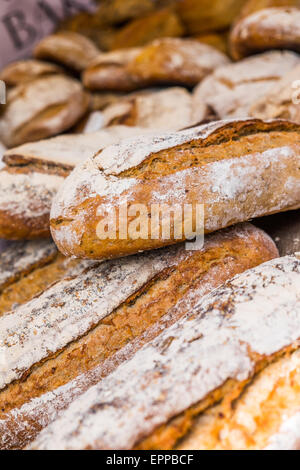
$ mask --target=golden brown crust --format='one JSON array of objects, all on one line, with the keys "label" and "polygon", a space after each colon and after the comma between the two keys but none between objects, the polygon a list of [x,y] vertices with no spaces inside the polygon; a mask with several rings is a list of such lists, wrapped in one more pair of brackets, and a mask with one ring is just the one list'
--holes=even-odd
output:
[{"label": "golden brown crust", "polygon": [[230,48],[232,57],[237,61],[251,54],[273,49],[289,49],[300,53],[300,8],[286,7],[279,7],[260,10],[247,17],[240,20],[233,29],[230,36]]},{"label": "golden brown crust", "polygon": [[[182,317],[186,311],[184,308],[173,311],[171,315],[164,317],[165,313],[180,300],[184,302],[186,296],[192,301],[187,305],[191,306],[199,300],[199,294],[204,295],[234,275],[268,260],[278,256],[274,243],[262,232],[247,224],[208,237],[203,251],[186,252],[185,256],[178,259],[174,265],[163,270],[84,335],[71,343],[56,354],[37,364],[23,376],[22,380],[17,380],[3,390],[0,396],[0,409],[6,412],[20,406],[33,398],[58,388],[83,373],[95,368],[95,372],[90,375],[89,382],[91,386],[97,375],[97,367],[134,339],[138,340],[133,349],[140,348]],[[39,428],[41,422],[36,422],[27,431],[29,437],[33,438],[31,431]],[[105,375],[109,372],[101,371]],[[24,445],[29,442],[25,439]],[[46,420],[42,427],[46,425]]]},{"label": "golden brown crust", "polygon": [[[122,256],[179,242],[178,233],[182,233],[182,219],[171,220],[171,235],[166,241],[161,234],[156,238],[152,236],[145,222],[140,231],[149,235],[133,239],[126,230],[127,236],[118,236],[123,226],[117,228],[115,236],[107,239],[97,236],[97,228],[107,211],[118,213],[120,196],[128,201],[128,209],[133,204],[144,204],[150,219],[152,204],[165,204],[173,207],[177,204],[181,207],[185,204],[205,204],[205,232],[211,232],[251,218],[296,208],[300,206],[299,181],[299,161],[300,153],[299,126],[285,121],[266,122],[255,120],[219,122],[163,137],[157,140],[146,138],[107,149],[75,170],[66,180],[52,207],[51,231],[59,249],[65,254],[94,259],[104,259]],[[128,227],[135,218],[128,216]]]},{"label": "golden brown crust", "polygon": [[246,0],[202,0],[200,3],[199,0],[179,0],[177,10],[179,15],[190,34],[199,34],[219,30],[223,30],[230,26],[233,21],[237,16],[244,5]]},{"label": "golden brown crust", "polygon": [[10,64],[3,69],[0,74],[0,79],[4,81],[7,86],[16,86],[25,82],[30,81],[38,77],[62,73],[62,69],[60,67],[53,64],[31,59],[33,60],[28,60],[20,61]]},{"label": "golden brown crust", "polygon": [[300,5],[300,4],[299,0],[247,0],[246,5],[243,7],[239,16],[239,19],[248,16],[257,11],[268,8],[275,7],[299,7]]},{"label": "golden brown crust", "polygon": [[163,9],[136,20],[123,27],[115,36],[110,49],[120,49],[124,48],[142,46],[157,38],[168,37],[180,37],[184,35],[184,27],[174,9],[170,8]]},{"label": "golden brown crust", "polygon": [[133,48],[123,49],[100,55],[98,59],[87,68],[83,75],[83,81],[86,87],[93,90],[99,90],[130,91],[143,87],[161,84],[169,84],[194,86],[217,67],[228,63],[228,57],[213,47],[200,43],[196,40],[176,38],[164,38],[155,40],[142,48]]}]

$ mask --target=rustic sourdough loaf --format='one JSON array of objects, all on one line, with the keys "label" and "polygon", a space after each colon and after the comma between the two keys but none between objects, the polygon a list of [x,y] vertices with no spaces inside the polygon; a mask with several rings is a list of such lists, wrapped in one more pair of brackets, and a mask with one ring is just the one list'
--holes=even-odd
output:
[{"label": "rustic sourdough loaf", "polygon": [[11,87],[20,85],[24,83],[35,79],[39,77],[47,76],[57,74],[61,74],[62,70],[59,66],[46,62],[30,59],[31,60],[26,60],[15,62],[6,66],[0,73],[0,79],[4,81],[7,86]]},{"label": "rustic sourdough loaf", "polygon": [[195,108],[206,106],[206,114],[210,108],[219,119],[238,118],[244,118],[251,115],[251,109],[254,103],[260,99],[265,100],[272,88],[279,84],[281,79],[284,80],[286,75],[293,71],[300,63],[300,56],[292,52],[269,51],[265,53],[244,59],[236,63],[226,65],[219,68],[212,74],[203,80],[194,90],[194,104]]},{"label": "rustic sourdough loaf", "polygon": [[[225,122],[221,121],[175,133],[159,136],[128,139],[120,144],[108,147],[77,167],[65,181],[54,201],[51,213],[51,231],[58,248],[66,255],[74,255],[80,258],[103,259],[118,257],[179,242],[193,237],[195,233],[188,222],[193,219],[196,225],[196,206],[203,204],[205,215],[204,226],[205,232],[211,232],[249,219],[300,207],[300,141],[299,126],[286,121],[275,121],[267,122],[247,119]],[[182,213],[187,203],[193,210],[183,228]],[[108,217],[120,219],[114,228],[105,233]],[[171,221],[170,234],[165,235],[161,229]],[[152,209],[158,206],[162,211],[161,218],[157,218]],[[143,204],[143,217],[138,216],[136,204]],[[169,218],[169,208],[180,208]],[[127,220],[119,214],[120,208],[126,211]],[[201,220],[198,229],[200,235],[203,226]]]},{"label": "rustic sourdough loaf", "polygon": [[[287,357],[294,351],[299,351],[300,325],[300,260],[292,256],[270,261],[237,276],[201,299],[177,322],[136,352],[128,353],[128,360],[106,377],[75,400],[57,420],[40,434],[31,447],[33,449],[173,449],[180,438],[186,435],[193,425],[195,418],[221,400],[233,411],[235,402],[245,389],[266,366],[282,357]],[[187,303],[178,302],[173,309],[187,309]],[[293,381],[288,389],[293,393]],[[269,399],[273,406],[272,395]],[[295,399],[299,401],[299,394]]]},{"label": "rustic sourdough loaf", "polygon": [[271,239],[262,231],[248,224],[208,236],[203,250],[187,251],[183,245],[136,256],[94,265],[75,277],[67,278],[57,283],[32,300],[0,318],[0,343],[3,362],[0,372],[0,416],[5,420],[5,414],[48,392],[54,391],[80,375],[98,367],[128,343],[137,338],[139,343],[143,342],[141,335],[152,325],[157,331],[177,321],[185,312],[183,308],[166,317],[160,328],[157,322],[178,302],[196,302],[202,296],[235,274],[278,256],[277,250]]},{"label": "rustic sourdough loaf", "polygon": [[274,49],[290,49],[300,53],[300,8],[294,7],[276,7],[260,10],[240,20],[233,29],[230,36],[230,45],[231,53],[234,59],[239,60],[244,57],[259,52]]}]

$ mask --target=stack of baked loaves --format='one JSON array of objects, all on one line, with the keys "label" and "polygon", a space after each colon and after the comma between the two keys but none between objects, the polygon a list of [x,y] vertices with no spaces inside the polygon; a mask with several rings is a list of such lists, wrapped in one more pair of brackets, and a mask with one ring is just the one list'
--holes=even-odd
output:
[{"label": "stack of baked loaves", "polygon": [[[0,449],[9,449],[289,449],[300,448],[300,108],[297,84],[300,79],[300,4],[295,1],[206,1],[207,19],[192,0],[174,2],[164,2],[163,10],[148,10],[145,2],[110,2],[102,2],[103,23],[87,33],[81,15],[65,25],[66,29],[44,39],[35,49],[34,58],[8,65],[0,74],[8,88],[7,104],[1,108],[0,139],[5,147],[0,178],[0,236],[3,240],[0,256]],[[100,38],[109,31],[115,34],[109,51],[99,50]],[[183,219],[185,209],[204,207],[204,221],[199,227],[194,209]],[[204,245],[189,242],[204,232]],[[151,208],[160,206],[162,213],[155,218]],[[157,39],[160,24],[168,33]],[[164,232],[166,220],[172,221],[168,235]],[[223,52],[214,46],[223,37]],[[106,224],[106,238],[98,232]],[[113,25],[108,18],[119,18]]]}]

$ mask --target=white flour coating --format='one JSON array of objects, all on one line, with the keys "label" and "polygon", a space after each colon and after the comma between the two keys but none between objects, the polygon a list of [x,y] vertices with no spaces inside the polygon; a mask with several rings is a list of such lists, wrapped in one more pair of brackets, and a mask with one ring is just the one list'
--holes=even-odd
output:
[{"label": "white flour coating", "polygon": [[237,277],[205,296],[189,314],[141,349],[130,359],[72,403],[59,419],[42,432],[33,445],[32,449],[83,449],[87,447],[101,449],[130,449],[156,428],[203,399],[211,392],[222,385],[230,378],[243,381],[253,374],[255,365],[249,355],[249,350],[262,355],[270,356],[298,341],[300,336],[300,261],[292,256],[268,262]]},{"label": "white flour coating", "polygon": [[57,253],[57,250],[53,242],[48,240],[36,240],[38,241],[16,242],[7,242],[4,250],[0,254],[0,287],[4,285],[12,279],[26,271],[27,272],[31,270],[35,265],[40,263]]},{"label": "white flour coating", "polygon": [[266,95],[278,81],[297,66],[300,62],[300,56],[296,53],[285,51],[271,51],[244,59],[236,63],[225,65],[215,70],[215,72],[203,80],[194,90],[194,98],[195,106],[203,106],[203,104],[212,108],[220,119],[244,117],[250,115],[250,110],[253,104],[253,97],[258,100]]},{"label": "white flour coating", "polygon": [[238,35],[244,40],[248,39],[252,34],[252,28],[260,30],[260,34],[264,33],[265,34],[269,31],[273,34],[275,39],[283,37],[288,43],[291,38],[300,37],[300,9],[291,7],[274,7],[272,8],[267,8],[256,12],[248,16],[239,23],[237,24],[236,28],[233,32],[233,35]]},{"label": "white flour coating", "polygon": [[0,390],[12,381],[21,377],[23,372],[41,360],[58,351],[87,332],[102,319],[109,314],[131,295],[162,270],[177,263],[179,258],[187,256],[183,246],[167,250],[104,263],[90,269],[78,277],[63,280],[43,292],[40,296],[21,306],[4,317],[0,318],[0,346],[6,358],[5,364],[0,371]]},{"label": "white flour coating", "polygon": [[16,133],[33,118],[46,109],[57,104],[64,104],[67,106],[69,102],[74,101],[82,92],[82,87],[80,82],[63,75],[54,75],[36,79],[36,80],[20,85],[12,89],[8,94],[6,107],[0,121],[0,138],[10,147],[16,138]]},{"label": "white flour coating", "polygon": [[279,432],[270,439],[270,443],[264,450],[300,450],[300,411],[293,416],[289,418],[287,418],[281,426]]},{"label": "white flour coating", "polygon": [[124,126],[113,126],[109,128],[101,130],[96,133],[64,135],[27,144],[11,149],[5,152],[5,156],[8,160],[10,165],[13,165],[16,157],[20,157],[25,160],[35,161],[39,161],[53,163],[64,166],[65,165],[71,168],[91,157],[100,150],[130,136],[134,136],[144,132],[143,129]]},{"label": "white flour coating", "polygon": [[3,170],[0,174],[0,210],[7,212],[11,215],[15,216],[36,218],[49,213],[54,195],[57,193],[58,189],[64,180],[64,178],[60,176],[34,172],[26,174],[17,173],[10,173]]},{"label": "white flour coating", "polygon": [[[61,387],[38,398],[33,399],[19,409],[15,409],[8,413],[7,418],[0,421],[0,449],[11,447],[20,447],[29,442],[36,436],[39,427],[45,427],[60,415],[61,411],[69,405],[72,401],[102,378],[115,369],[117,365],[127,360],[151,337],[156,337],[169,325],[175,323],[182,314],[190,310],[201,297],[216,287],[216,283],[220,284],[219,277],[220,270],[227,271],[226,275],[229,279],[232,271],[228,271],[228,263],[223,263],[210,266],[208,271],[203,275],[200,287],[189,289],[180,302],[142,335],[131,342],[102,364],[94,369],[76,378],[67,385]],[[249,224],[242,224],[223,231],[214,233],[206,238],[202,252],[222,246],[226,241],[236,237],[241,240],[249,241],[250,237],[260,244],[274,245],[273,241],[263,232]],[[89,266],[92,262],[81,261],[77,266],[81,269]]]}]

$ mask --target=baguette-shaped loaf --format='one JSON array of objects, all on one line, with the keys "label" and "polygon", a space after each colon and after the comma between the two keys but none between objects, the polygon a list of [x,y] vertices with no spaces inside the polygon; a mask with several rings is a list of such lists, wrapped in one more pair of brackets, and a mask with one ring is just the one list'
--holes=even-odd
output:
[{"label": "baguette-shaped loaf", "polygon": [[[242,274],[207,295],[174,325],[166,329],[156,338],[141,349],[125,363],[73,402],[60,418],[39,435],[32,449],[172,449],[178,440],[188,432],[196,416],[226,396],[229,407],[252,380],[255,374],[277,358],[299,348],[300,328],[300,261],[295,257],[286,257],[268,262]],[[181,308],[179,303],[174,308]]]},{"label": "baguette-shaped loaf", "polygon": [[82,162],[105,146],[116,143],[129,136],[144,133],[144,129],[122,126],[114,126],[108,129],[86,135],[81,134],[60,136],[49,139],[23,145],[5,152],[4,160],[7,165],[0,173],[0,238],[13,239],[32,239],[50,236],[49,217],[53,198],[66,177],[78,163]]},{"label": "baguette-shaped loaf", "polygon": [[18,242],[8,242],[2,243],[0,258],[0,316],[32,299],[32,298],[46,289],[56,282],[67,276],[72,276],[84,270],[91,262],[83,262],[78,260],[67,258],[59,254],[53,242],[46,240],[36,240],[38,241]]},{"label": "baguette-shaped loaf", "polygon": [[104,90],[129,91],[150,85],[167,84],[194,86],[216,68],[229,62],[228,57],[213,47],[200,43],[196,40],[175,38],[162,38],[154,41],[143,48],[135,48],[116,51],[100,55],[86,70],[83,75],[83,79],[85,86],[93,90]]},{"label": "baguette-shaped loaf", "polygon": [[[262,232],[247,223],[208,237],[204,249],[200,252],[186,253],[181,260],[177,259],[177,264],[156,277],[125,304],[106,317],[95,331],[95,336],[91,333],[79,343],[75,342],[72,355],[69,359],[63,354],[58,355],[57,361],[51,361],[46,364],[46,370],[51,370],[55,377],[45,380],[47,374],[40,369],[36,378],[39,384],[27,389],[31,395],[37,397],[22,406],[18,396],[18,409],[11,406],[13,392],[10,395],[10,402],[5,409],[14,408],[0,418],[0,449],[17,448],[23,447],[33,439],[39,431],[56,418],[64,408],[83,392],[113,371],[117,366],[125,361],[144,345],[174,323],[204,295],[230,278],[234,274],[258,264],[277,255],[277,251],[272,241]],[[180,299],[182,308],[171,309]],[[25,394],[26,385],[19,389],[19,395]],[[176,256],[181,252],[177,248],[171,258],[176,260]],[[28,388],[34,380],[29,377]],[[66,348],[66,355],[71,353],[70,348]],[[47,393],[42,396],[40,387]],[[66,370],[72,370],[71,374],[66,374]],[[125,287],[126,279],[120,284]],[[168,249],[161,253],[165,256]],[[63,386],[68,380],[72,381]],[[80,375],[85,370],[89,371]]]},{"label": "baguette-shaped loaf", "polygon": [[[287,51],[282,52],[278,51],[271,51],[244,59],[236,63],[226,65],[215,70],[215,72],[203,80],[194,90],[194,105],[196,108],[205,106],[213,111],[219,119],[238,118],[243,118],[252,115],[251,110],[253,103],[265,98],[274,86],[289,73],[295,69],[300,63],[300,56],[295,53]],[[254,117],[263,118],[260,116],[253,114]]]},{"label": "baguette-shaped loaf", "polygon": [[0,125],[0,138],[7,147],[13,147],[24,143],[47,138],[63,132],[69,129],[78,122],[88,109],[89,101],[89,97],[84,91],[80,82],[69,77],[57,73],[56,75],[41,77],[13,88],[7,94],[7,103],[1,116]]},{"label": "baguette-shaped loaf", "polygon": [[299,422],[300,400],[299,396],[300,378],[300,348],[293,353],[279,359],[262,370],[239,398],[235,400],[233,410],[229,407],[225,397],[222,403],[208,410],[196,420],[189,433],[178,446],[179,450],[189,450],[193,449],[202,450],[258,450],[267,448],[289,450],[300,448],[300,429]]},{"label": "baguette-shaped loaf", "polygon": [[300,65],[297,66],[271,87],[269,91],[262,97],[257,99],[252,105],[250,112],[251,116],[262,119],[274,119],[276,118],[287,119],[300,124],[300,83],[299,79],[300,75]]},{"label": "baguette-shaped loaf", "polygon": [[[0,343],[2,358],[0,374],[0,414],[21,406],[30,400],[64,385],[79,375],[96,367],[113,354],[158,321],[174,304],[197,288],[197,295],[203,295],[235,274],[277,256],[277,249],[266,233],[246,224],[209,237],[203,249],[198,251],[187,251],[183,245],[119,260],[96,264],[77,276],[60,281],[26,304],[0,318]],[[169,322],[174,322],[184,311],[170,317]]]},{"label": "baguette-shaped loaf", "polygon": [[[188,203],[193,210],[193,218],[196,218],[196,205],[204,205],[204,232],[211,232],[249,219],[300,207],[300,126],[286,121],[235,120],[226,122],[221,121],[175,133],[160,136],[129,139],[118,145],[108,147],[77,167],[64,183],[54,201],[51,214],[51,231],[57,245],[63,254],[81,258],[102,259],[118,257],[172,244],[194,236],[188,223],[183,226],[182,218],[176,212],[174,217],[170,217],[171,229],[166,237],[161,229],[168,221],[169,213],[165,208],[181,207],[181,214]],[[117,220],[116,230],[106,235],[101,225],[107,225],[107,214],[113,214]],[[142,204],[147,217],[139,218],[140,232],[132,229],[137,223],[136,204]],[[151,212],[158,204],[164,214],[161,219],[153,217],[154,233],[152,229]],[[128,218],[118,216],[119,207],[125,207]]]},{"label": "baguette-shaped loaf", "polygon": [[240,20],[233,29],[230,36],[230,45],[231,53],[234,59],[239,60],[244,57],[259,52],[275,49],[289,49],[300,53],[300,8],[292,7],[276,7],[260,10]]},{"label": "baguette-shaped loaf", "polygon": [[17,86],[26,82],[42,76],[46,76],[56,74],[61,74],[62,70],[59,66],[46,62],[30,59],[32,60],[25,60],[12,63],[5,67],[0,73],[0,79],[4,81],[7,86]]},{"label": "baguette-shaped loaf", "polygon": [[50,60],[54,62],[65,66],[80,72],[86,68],[97,56],[100,52],[94,43],[89,39],[81,34],[69,31],[64,31],[45,37],[36,47],[34,51],[34,55],[37,59]]}]

